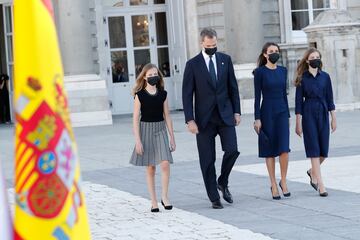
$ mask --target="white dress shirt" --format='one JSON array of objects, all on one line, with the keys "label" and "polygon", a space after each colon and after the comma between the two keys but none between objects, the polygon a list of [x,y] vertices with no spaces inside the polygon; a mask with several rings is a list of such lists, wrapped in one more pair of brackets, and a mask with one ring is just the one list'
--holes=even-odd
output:
[{"label": "white dress shirt", "polygon": [[[210,56],[208,55],[203,51],[202,50],[202,54],[205,60],[205,62],[207,66],[208,72],[209,70],[209,68]],[[213,61],[216,75],[217,77],[217,70],[216,59],[216,55],[214,55],[216,54],[212,55],[212,59],[211,60]]]}]

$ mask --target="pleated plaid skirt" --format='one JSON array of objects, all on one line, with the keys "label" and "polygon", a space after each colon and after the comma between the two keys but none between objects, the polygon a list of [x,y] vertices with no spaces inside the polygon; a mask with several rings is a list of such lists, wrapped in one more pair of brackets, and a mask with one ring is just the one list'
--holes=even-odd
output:
[{"label": "pleated plaid skirt", "polygon": [[164,121],[158,122],[144,122],[140,121],[140,135],[144,151],[142,155],[137,154],[134,148],[130,161],[130,163],[136,166],[148,166],[160,164],[163,160],[169,161],[169,163],[173,163],[173,159],[170,151],[170,147],[165,123]]}]

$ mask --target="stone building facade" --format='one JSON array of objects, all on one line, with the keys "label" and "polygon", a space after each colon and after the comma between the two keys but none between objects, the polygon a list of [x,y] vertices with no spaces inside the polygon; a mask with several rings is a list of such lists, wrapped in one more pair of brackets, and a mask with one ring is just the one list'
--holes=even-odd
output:
[{"label": "stone building facade", "polygon": [[[140,68],[147,62],[153,62],[159,65],[165,76],[170,106],[173,110],[182,108],[181,99],[182,75],[186,60],[196,55],[200,50],[199,31],[204,27],[212,27],[218,31],[218,48],[231,56],[234,63],[244,112],[252,112],[253,102],[253,81],[251,72],[256,66],[256,60],[264,43],[268,41],[280,43],[282,56],[280,63],[289,68],[289,103],[293,105],[294,88],[292,82],[297,62],[316,36],[311,31],[312,23],[316,23],[318,16],[331,11],[346,11],[347,20],[353,23],[351,30],[344,31],[339,27],[332,31],[332,37],[343,35],[343,39],[352,39],[353,47],[346,50],[343,46],[337,45],[351,57],[345,59],[336,59],[342,56],[331,51],[338,51],[329,47],[336,45],[325,45],[322,51],[326,52],[325,69],[334,75],[335,82],[334,89],[338,94],[336,101],[345,104],[347,108],[359,107],[360,97],[356,94],[344,94],[343,87],[353,92],[358,91],[360,78],[347,79],[346,84],[338,80],[340,74],[346,74],[350,77],[359,75],[360,52],[359,27],[356,23],[360,20],[360,1],[354,0],[180,0],[53,0],[56,22],[62,54],[65,74],[65,86],[68,92],[73,122],[75,126],[111,124],[113,115],[130,114],[132,110],[133,99],[130,93]],[[12,75],[12,0],[0,0],[0,72]],[[332,22],[333,26],[347,25],[340,16],[338,22]],[[330,39],[325,33],[316,40],[322,48],[320,38]],[[348,60],[354,62],[348,62],[348,67],[341,67]]]}]

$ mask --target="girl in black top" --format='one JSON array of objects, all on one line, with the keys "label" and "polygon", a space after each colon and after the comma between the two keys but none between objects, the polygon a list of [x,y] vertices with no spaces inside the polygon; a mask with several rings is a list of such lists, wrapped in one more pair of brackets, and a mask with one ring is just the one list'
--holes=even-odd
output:
[{"label": "girl in black top", "polygon": [[[136,144],[131,158],[130,163],[137,166],[147,166],[146,174],[147,178],[147,183],[152,203],[151,212],[159,212],[158,204],[156,199],[155,184],[155,172],[157,163],[161,165],[162,177],[162,191],[161,202],[166,210],[171,210],[172,206],[169,201],[168,196],[168,190],[170,170],[170,163],[173,163],[171,152],[176,148],[171,117],[170,117],[167,97],[167,93],[164,89],[164,84],[163,77],[156,65],[149,63],[143,68],[136,81],[136,85],[133,92],[135,101],[134,102],[133,126]],[[168,130],[170,137],[170,142],[169,142],[166,130]]]},{"label": "girl in black top", "polygon": [[0,122],[3,123],[10,123],[11,119],[10,118],[10,112],[9,93],[9,77],[5,74],[1,74],[0,77]]}]

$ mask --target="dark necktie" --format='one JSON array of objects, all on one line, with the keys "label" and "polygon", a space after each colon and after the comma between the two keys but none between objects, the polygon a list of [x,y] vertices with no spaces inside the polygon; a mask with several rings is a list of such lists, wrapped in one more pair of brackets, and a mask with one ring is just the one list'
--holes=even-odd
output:
[{"label": "dark necktie", "polygon": [[217,82],[217,78],[215,69],[214,64],[212,60],[212,56],[213,58],[212,54],[211,56],[208,57],[210,57],[209,66],[209,72],[213,83],[216,88]]}]

